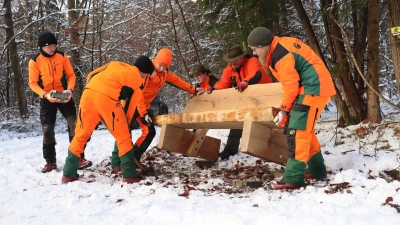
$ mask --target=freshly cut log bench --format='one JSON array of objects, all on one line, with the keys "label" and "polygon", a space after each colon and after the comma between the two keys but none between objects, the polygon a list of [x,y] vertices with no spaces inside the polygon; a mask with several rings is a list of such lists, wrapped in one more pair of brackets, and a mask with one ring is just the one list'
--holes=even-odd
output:
[{"label": "freshly cut log bench", "polygon": [[[280,83],[272,83],[270,84],[264,84],[250,85],[241,94],[233,88],[221,90],[216,90],[209,94],[205,93],[199,96],[195,96],[188,101],[182,113],[176,114],[159,115],[154,118],[155,125],[161,126],[161,130],[158,148],[191,156],[211,160],[216,160],[218,159],[221,140],[206,135],[209,129],[243,129],[239,151],[243,152],[277,164],[285,165],[287,158],[287,152],[288,148],[286,139],[286,135],[283,134],[283,129],[275,125],[273,113],[280,104],[283,98],[283,92]],[[196,129],[195,132],[187,129]]]}]

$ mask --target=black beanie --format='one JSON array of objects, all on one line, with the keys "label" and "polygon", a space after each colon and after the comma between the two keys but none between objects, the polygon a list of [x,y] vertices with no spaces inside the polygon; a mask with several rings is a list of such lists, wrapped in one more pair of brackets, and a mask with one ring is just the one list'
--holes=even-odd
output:
[{"label": "black beanie", "polygon": [[41,48],[45,46],[51,45],[52,44],[56,44],[57,46],[57,40],[53,33],[52,33],[48,31],[43,31],[45,32],[40,33],[38,39],[38,46]]},{"label": "black beanie", "polygon": [[153,64],[149,58],[146,56],[142,55],[134,62],[134,66],[136,66],[139,70],[141,72],[148,74],[152,74],[154,72],[154,68]]},{"label": "black beanie", "polygon": [[271,43],[274,37],[274,35],[268,28],[262,27],[258,27],[254,29],[253,29],[248,36],[247,43],[249,45],[255,47],[260,47],[269,46]]}]

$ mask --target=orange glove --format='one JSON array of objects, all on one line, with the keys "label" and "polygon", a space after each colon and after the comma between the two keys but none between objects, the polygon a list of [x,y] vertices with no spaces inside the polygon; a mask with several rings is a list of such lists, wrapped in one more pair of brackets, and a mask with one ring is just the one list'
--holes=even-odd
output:
[{"label": "orange glove", "polygon": [[289,115],[290,115],[289,112],[287,112],[282,110],[275,116],[274,121],[277,126],[284,127],[286,125]]},{"label": "orange glove", "polygon": [[204,93],[205,91],[205,90],[199,87],[196,87],[195,92],[196,90],[196,95],[200,95]]},{"label": "orange glove", "polygon": [[198,96],[204,93],[206,91],[202,89],[203,88],[197,87],[195,89],[195,93],[190,95],[189,98],[190,99],[194,97],[194,96]]},{"label": "orange glove", "polygon": [[52,103],[56,103],[59,102],[59,99],[51,97],[51,93],[55,93],[56,91],[54,90],[52,90],[48,93],[46,93],[42,96],[45,98],[50,102]]}]

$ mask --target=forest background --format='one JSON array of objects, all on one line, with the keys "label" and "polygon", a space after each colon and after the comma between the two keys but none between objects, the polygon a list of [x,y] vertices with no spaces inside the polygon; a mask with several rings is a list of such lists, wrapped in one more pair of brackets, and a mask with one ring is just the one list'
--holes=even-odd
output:
[{"label": "forest background", "polygon": [[[108,62],[117,60],[132,64],[139,55],[146,55],[152,59],[160,49],[166,47],[173,51],[174,60],[170,68],[173,73],[190,83],[194,82],[189,75],[194,65],[200,63],[211,69],[213,75],[220,77],[223,69],[227,64],[221,60],[229,45],[239,44],[251,54],[246,42],[247,36],[252,29],[259,26],[269,27],[277,36],[293,36],[310,45],[324,61],[331,72],[338,94],[331,99],[338,112],[339,126],[357,124],[364,120],[379,123],[384,115],[381,107],[390,107],[399,111],[400,70],[400,36],[393,35],[391,31],[398,27],[400,34],[400,1],[395,0],[201,0],[15,0],[2,0],[0,12],[0,40],[3,45],[0,54],[0,122],[18,119],[39,118],[39,97],[28,87],[28,60],[38,52],[37,43],[38,34],[46,29],[55,33],[58,40],[58,48],[69,56],[77,77],[74,98],[78,105],[87,74],[94,69]],[[182,110],[187,99],[187,93],[167,84],[159,93],[169,107],[170,112],[177,113]]]}]

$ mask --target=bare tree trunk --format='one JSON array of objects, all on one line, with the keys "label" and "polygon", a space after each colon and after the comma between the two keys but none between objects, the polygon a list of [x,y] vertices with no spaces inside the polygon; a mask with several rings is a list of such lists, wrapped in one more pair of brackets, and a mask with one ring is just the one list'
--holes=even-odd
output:
[{"label": "bare tree trunk", "polygon": [[[369,0],[368,11],[368,43],[367,62],[368,60],[367,69],[367,75],[368,83],[379,93],[379,13],[380,7],[379,0]],[[379,123],[382,119],[380,111],[380,103],[379,98],[369,87],[367,90],[367,119],[375,123]]]},{"label": "bare tree trunk", "polygon": [[[301,1],[299,0],[292,0],[295,6],[297,12],[305,30],[308,39],[310,43],[310,47],[316,52],[323,61],[327,67],[327,64],[324,56],[322,52],[318,41],[316,37],[308,16],[305,10]],[[340,114],[339,122],[339,126],[345,126],[345,121],[351,120],[345,103],[338,89],[335,84],[335,87],[337,94],[331,97],[332,100],[335,104],[339,114]],[[332,59],[335,60],[335,56],[333,48],[333,43],[331,38],[327,34],[328,40],[328,45],[332,56],[333,55]],[[329,35],[329,31],[327,20],[325,20],[325,25],[326,31]]]},{"label": "bare tree trunk", "polygon": [[[365,57],[364,57],[367,45],[367,34],[368,12],[368,7],[365,5],[360,6],[359,1],[355,0],[351,0],[352,10],[352,15],[351,13],[353,24],[353,49],[352,51],[356,59],[358,66],[362,69],[362,73],[365,74],[364,66],[365,64]],[[354,74],[354,80],[358,87],[364,87],[365,85],[364,80],[359,76],[356,71]]]},{"label": "bare tree trunk", "polygon": [[24,82],[22,77],[21,70],[19,65],[20,63],[18,57],[17,45],[14,38],[14,34],[13,21],[11,7],[11,0],[5,0],[4,3],[5,13],[4,17],[5,19],[5,23],[7,27],[5,28],[6,32],[6,43],[10,43],[7,46],[10,56],[12,70],[14,75],[14,79],[15,87],[17,95],[19,112],[21,118],[28,117],[28,111],[26,98],[24,90]]},{"label": "bare tree trunk", "polygon": [[[148,50],[146,55],[149,57],[151,52],[154,48],[153,43],[153,36],[155,35],[153,35],[155,23],[155,17],[151,17],[151,22],[150,26],[151,26],[149,37],[148,46]],[[156,14],[156,0],[153,0],[152,12],[155,16]]]},{"label": "bare tree trunk", "polygon": [[[95,15],[96,15],[95,8],[95,1],[93,1],[93,6],[92,21],[93,25],[92,26],[92,35],[91,52],[91,71],[95,70],[94,69],[94,59],[95,61],[94,56],[95,56],[94,54],[95,50],[94,52],[95,46],[95,38],[96,34],[95,29],[96,31],[95,24],[95,20],[96,22]],[[101,64],[100,65],[101,67]]]},{"label": "bare tree trunk", "polygon": [[366,117],[365,108],[362,97],[357,88],[352,78],[350,69],[350,65],[347,57],[346,50],[340,28],[338,26],[336,22],[338,6],[334,5],[332,0],[322,0],[323,7],[324,6],[330,5],[327,17],[328,22],[330,30],[330,34],[333,40],[333,45],[335,53],[336,62],[334,62],[336,65],[336,70],[335,74],[338,81],[340,85],[342,95],[346,104],[343,106],[347,109],[340,109],[344,114],[343,114],[346,125],[356,124],[362,121]]},{"label": "bare tree trunk", "polygon": [[[96,19],[97,23],[97,32],[99,39],[98,43],[99,57],[99,64],[102,65],[103,65],[103,59],[102,42],[103,41],[102,34],[102,28],[104,20],[104,10],[100,7],[97,8],[102,11],[101,12],[100,22],[97,17]],[[106,57],[104,61],[107,61],[107,59]]]},{"label": "bare tree trunk", "polygon": [[[11,75],[10,68],[11,67],[7,66],[6,71],[6,103],[6,107],[11,107],[11,99],[10,92],[11,88],[9,87],[11,87],[10,83],[11,83],[10,79]],[[7,51],[7,65],[10,65],[10,62],[9,51]]]},{"label": "bare tree trunk", "polygon": [[75,11],[79,2],[75,0],[68,0],[68,14],[70,27],[69,31],[69,35],[71,42],[71,48],[72,46],[71,52],[72,52],[71,56],[71,60],[74,70],[76,77],[76,81],[74,99],[77,105],[79,105],[80,99],[85,83],[84,79],[81,72],[82,71],[81,67],[82,67],[80,59],[80,46],[81,44],[79,36],[79,29],[80,23],[79,12]]},{"label": "bare tree trunk", "polygon": [[[392,55],[394,70],[398,92],[400,93],[400,36],[395,37],[392,35],[390,35],[390,39]],[[390,25],[391,27],[395,27],[400,26],[400,1],[398,0],[389,0],[389,11]]]},{"label": "bare tree trunk", "polygon": [[316,37],[313,29],[310,23],[309,17],[308,17],[301,1],[302,0],[292,0],[296,9],[298,14],[301,21],[307,37],[309,41],[311,47],[324,62],[326,66],[326,64],[325,59],[322,53],[320,46]]}]

